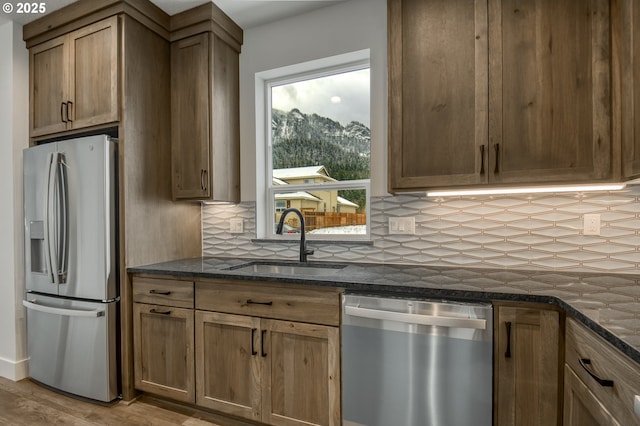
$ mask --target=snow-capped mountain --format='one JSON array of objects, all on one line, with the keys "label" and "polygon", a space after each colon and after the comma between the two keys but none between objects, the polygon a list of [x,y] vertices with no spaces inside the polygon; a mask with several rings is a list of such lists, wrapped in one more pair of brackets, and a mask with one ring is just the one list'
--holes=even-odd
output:
[{"label": "snow-capped mountain", "polygon": [[288,112],[272,109],[272,138],[274,146],[285,140],[298,139],[327,142],[335,144],[346,151],[358,154],[359,156],[370,158],[370,129],[361,123],[353,121],[344,126],[332,119],[314,114],[306,114],[295,108]]}]

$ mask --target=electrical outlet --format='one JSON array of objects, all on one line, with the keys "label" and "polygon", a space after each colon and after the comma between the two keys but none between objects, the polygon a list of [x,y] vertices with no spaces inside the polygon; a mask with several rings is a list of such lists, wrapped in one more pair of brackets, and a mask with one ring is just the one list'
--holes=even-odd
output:
[{"label": "electrical outlet", "polygon": [[243,233],[243,219],[235,218],[234,219],[230,219],[229,224],[230,222],[230,233]]},{"label": "electrical outlet", "polygon": [[389,217],[389,234],[415,234],[415,217]]},{"label": "electrical outlet", "polygon": [[600,214],[585,214],[583,217],[584,222],[583,229],[583,235],[600,235],[600,225],[601,227],[600,218]]}]

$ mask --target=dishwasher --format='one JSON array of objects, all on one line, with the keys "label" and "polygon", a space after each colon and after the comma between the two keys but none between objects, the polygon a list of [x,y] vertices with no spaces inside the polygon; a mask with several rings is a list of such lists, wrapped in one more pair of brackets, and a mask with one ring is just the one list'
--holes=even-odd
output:
[{"label": "dishwasher", "polygon": [[444,301],[429,301],[365,296],[348,294],[343,296],[342,339],[342,384],[343,426],[492,426],[493,328],[493,305],[486,303],[464,303]]}]

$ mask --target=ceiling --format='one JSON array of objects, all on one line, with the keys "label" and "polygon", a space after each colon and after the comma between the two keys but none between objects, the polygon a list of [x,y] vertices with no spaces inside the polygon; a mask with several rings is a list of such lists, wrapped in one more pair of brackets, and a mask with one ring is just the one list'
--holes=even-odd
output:
[{"label": "ceiling", "polygon": [[[299,1],[293,0],[210,0],[218,6],[240,26],[245,29],[254,27],[328,6],[346,0],[303,0]],[[175,14],[202,4],[209,0],[150,0],[170,15]],[[41,14],[18,14],[14,12],[10,14],[3,15],[23,25],[42,16]],[[75,0],[49,0],[45,3],[47,14],[67,5],[75,2]]]}]

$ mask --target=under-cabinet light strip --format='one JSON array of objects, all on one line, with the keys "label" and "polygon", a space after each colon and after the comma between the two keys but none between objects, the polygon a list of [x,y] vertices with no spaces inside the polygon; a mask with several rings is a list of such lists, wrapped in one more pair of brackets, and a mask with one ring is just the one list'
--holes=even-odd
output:
[{"label": "under-cabinet light strip", "polygon": [[464,196],[477,195],[493,195],[516,194],[541,193],[570,192],[605,191],[610,191],[619,190],[625,188],[626,184],[620,183],[618,184],[601,184],[565,186],[526,187],[500,188],[478,189],[469,190],[465,189],[457,190],[428,191],[426,195],[430,197]]}]

